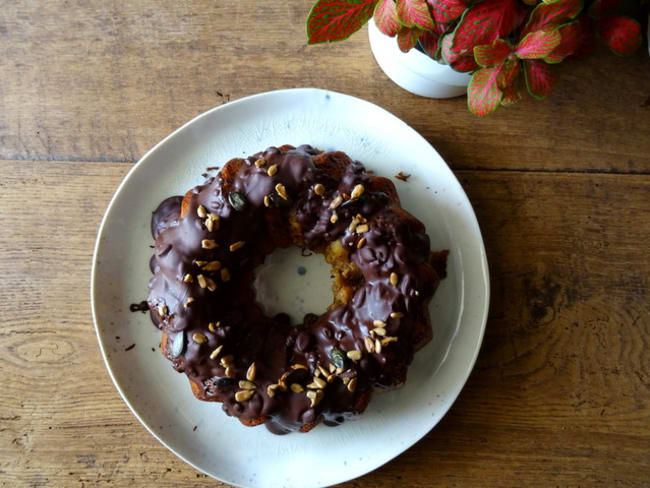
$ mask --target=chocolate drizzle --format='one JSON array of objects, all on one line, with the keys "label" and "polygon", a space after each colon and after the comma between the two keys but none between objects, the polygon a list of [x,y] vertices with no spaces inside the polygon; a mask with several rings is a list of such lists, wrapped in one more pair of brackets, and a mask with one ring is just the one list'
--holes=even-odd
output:
[{"label": "chocolate drizzle", "polygon": [[[188,192],[185,197],[168,197],[154,212],[151,224],[155,242],[148,302],[153,321],[165,332],[162,349],[177,371],[187,373],[196,396],[202,400],[222,402],[224,411],[250,426],[264,422],[273,433],[308,430],[322,419],[326,425],[336,425],[365,410],[373,389],[401,386],[415,350],[432,338],[427,306],[440,280],[433,266],[428,238],[421,223],[401,208],[393,185],[388,180],[367,174],[360,163],[352,161],[342,152],[321,153],[310,146],[271,148],[247,158],[231,160],[218,175]],[[338,242],[359,274],[349,286],[354,290],[348,300],[337,300],[325,315],[307,317],[303,324],[291,325],[285,314],[269,319],[254,302],[253,271],[275,247],[294,245],[319,253]],[[172,353],[172,343],[179,333],[185,333],[185,348],[177,358]],[[237,401],[235,397],[247,384],[249,380],[255,388],[249,399]],[[229,195],[235,191],[246,199],[246,204],[233,209]],[[365,189],[359,198],[351,198],[358,184]],[[230,245],[242,241],[244,246],[231,251]],[[319,182],[325,189],[318,194],[313,187]],[[214,220],[211,232],[205,219]],[[338,371],[333,363],[344,363]],[[291,369],[297,363],[305,368]]]}]

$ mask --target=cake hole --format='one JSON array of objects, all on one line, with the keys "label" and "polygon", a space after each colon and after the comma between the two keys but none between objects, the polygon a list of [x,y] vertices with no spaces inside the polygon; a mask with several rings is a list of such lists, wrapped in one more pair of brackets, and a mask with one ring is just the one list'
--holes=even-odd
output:
[{"label": "cake hole", "polygon": [[257,301],[262,307],[267,316],[274,316],[279,313],[285,313],[290,316],[294,324],[302,323],[303,318],[308,312],[320,315],[325,312],[333,300],[332,291],[331,266],[326,262],[323,255],[304,250],[304,256],[301,249],[294,247],[284,249],[279,248],[266,258],[264,264],[258,267],[255,271],[254,285]]}]

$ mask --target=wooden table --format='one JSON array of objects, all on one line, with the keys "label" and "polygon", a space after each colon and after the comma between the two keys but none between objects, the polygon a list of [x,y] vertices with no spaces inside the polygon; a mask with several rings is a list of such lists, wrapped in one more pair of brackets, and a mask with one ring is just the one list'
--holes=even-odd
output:
[{"label": "wooden table", "polygon": [[261,91],[310,85],[348,93],[381,105],[419,130],[441,153],[460,179],[474,206],[485,238],[491,271],[493,295],[485,339],[478,363],[459,399],[443,421],[415,446],[372,474],[343,485],[347,487],[512,486],[650,486],[650,62],[644,49],[630,59],[620,59],[602,50],[588,62],[561,65],[562,81],[548,102],[525,101],[486,119],[475,118],[466,111],[464,98],[429,102],[400,90],[385,77],[371,57],[365,31],[342,44],[307,47],[303,24],[312,0],[281,2],[178,0],[107,1],[34,0],[30,2],[5,2],[0,12],[0,322],[0,486],[146,486],[221,486],[183,463],[152,438],[127,409],[110,380],[99,353],[89,308],[89,278],[93,245],[98,225],[113,192],[130,167],[146,150],[184,122],[216,105]]}]

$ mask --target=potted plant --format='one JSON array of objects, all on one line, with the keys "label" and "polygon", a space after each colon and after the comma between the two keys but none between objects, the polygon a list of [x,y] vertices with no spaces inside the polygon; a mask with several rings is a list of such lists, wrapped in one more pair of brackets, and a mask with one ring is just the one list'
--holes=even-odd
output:
[{"label": "potted plant", "polygon": [[[383,35],[396,38],[399,51],[414,55],[437,68],[418,83],[440,83],[457,87],[454,95],[467,84],[468,110],[479,116],[490,114],[500,106],[512,105],[520,99],[525,87],[529,94],[538,99],[546,98],[552,90],[556,80],[554,65],[569,59],[583,59],[595,49],[597,37],[602,39],[616,55],[631,55],[642,44],[642,28],[635,16],[641,16],[649,0],[317,0],[306,21],[309,44],[345,40],[371,19]],[[409,69],[409,62],[385,63],[374,46],[376,57],[388,75],[400,84],[399,71]],[[381,51],[388,49],[385,36]],[[427,96],[426,90],[410,90]],[[437,73],[443,73],[440,79],[431,78]]]}]

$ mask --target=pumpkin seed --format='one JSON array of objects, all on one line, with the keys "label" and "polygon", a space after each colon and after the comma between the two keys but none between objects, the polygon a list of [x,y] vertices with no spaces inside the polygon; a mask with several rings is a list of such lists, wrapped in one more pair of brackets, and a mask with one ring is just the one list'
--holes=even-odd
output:
[{"label": "pumpkin seed", "polygon": [[337,368],[343,368],[345,363],[345,357],[342,351],[336,348],[332,348],[329,352],[329,358],[332,364]]},{"label": "pumpkin seed", "polygon": [[360,360],[362,356],[362,352],[358,350],[347,351],[347,357],[352,360],[355,361],[356,361]]},{"label": "pumpkin seed", "polygon": [[179,357],[183,352],[185,348],[185,331],[182,331],[176,335],[172,343],[171,352],[171,357],[175,358]]},{"label": "pumpkin seed", "polygon": [[231,192],[228,197],[229,202],[233,209],[237,211],[243,211],[246,207],[248,203],[247,199],[242,193],[236,192]]},{"label": "pumpkin seed", "polygon": [[291,390],[295,393],[300,393],[305,390],[304,389],[303,386],[297,383],[292,383],[290,386]]},{"label": "pumpkin seed", "polygon": [[252,390],[254,390],[256,387],[257,386],[253,383],[247,380],[240,380],[238,384],[241,389]]}]

